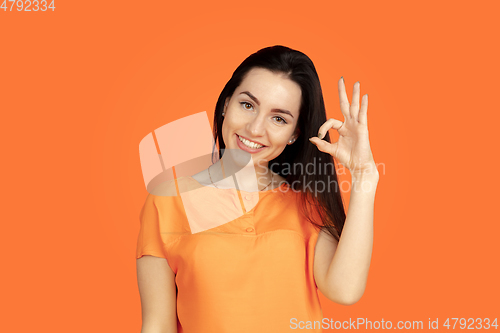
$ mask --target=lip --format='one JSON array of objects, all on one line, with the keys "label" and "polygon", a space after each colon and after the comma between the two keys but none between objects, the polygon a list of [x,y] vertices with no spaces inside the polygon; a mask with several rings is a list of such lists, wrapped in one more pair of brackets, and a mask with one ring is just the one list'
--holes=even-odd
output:
[{"label": "lip", "polygon": [[247,140],[261,145],[265,147],[267,146],[257,141],[252,140],[243,136],[236,134],[236,135],[241,137]]},{"label": "lip", "polygon": [[[250,148],[246,146],[242,143],[238,137],[240,135],[236,134],[236,139],[238,147],[241,149],[246,151],[250,153],[255,153],[259,152],[265,148],[266,148],[266,146],[260,147],[262,148],[254,149]],[[243,136],[242,138],[244,138]],[[249,141],[251,141],[250,139]],[[257,141],[256,143],[258,143]]]}]

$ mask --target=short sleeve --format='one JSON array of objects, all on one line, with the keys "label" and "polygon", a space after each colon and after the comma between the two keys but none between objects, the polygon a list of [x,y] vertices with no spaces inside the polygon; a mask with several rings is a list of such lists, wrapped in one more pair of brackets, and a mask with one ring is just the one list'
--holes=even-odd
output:
[{"label": "short sleeve", "polygon": [[136,257],[137,259],[145,255],[151,255],[157,257],[166,258],[164,244],[160,232],[160,222],[159,213],[156,204],[154,195],[148,194],[140,213],[140,228],[137,242]]}]

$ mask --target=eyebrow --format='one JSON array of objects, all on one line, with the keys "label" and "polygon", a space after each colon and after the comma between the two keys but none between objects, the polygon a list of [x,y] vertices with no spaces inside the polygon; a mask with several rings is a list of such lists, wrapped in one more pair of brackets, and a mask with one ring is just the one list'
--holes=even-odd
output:
[{"label": "eyebrow", "polygon": [[[245,94],[249,96],[257,105],[260,105],[260,103],[259,101],[254,95],[247,91],[244,91],[239,94]],[[283,109],[278,109],[276,108],[271,110],[272,111],[284,114],[286,114],[294,118],[291,112],[287,110]]]}]

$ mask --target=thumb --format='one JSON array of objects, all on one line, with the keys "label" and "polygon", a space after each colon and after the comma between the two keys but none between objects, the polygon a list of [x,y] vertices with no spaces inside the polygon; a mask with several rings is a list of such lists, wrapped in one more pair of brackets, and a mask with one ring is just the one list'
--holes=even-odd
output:
[{"label": "thumb", "polygon": [[320,139],[316,137],[311,137],[313,138],[309,138],[310,142],[314,144],[320,151],[327,153],[335,157],[333,154],[336,149],[337,145],[337,142],[331,144],[326,141]]}]

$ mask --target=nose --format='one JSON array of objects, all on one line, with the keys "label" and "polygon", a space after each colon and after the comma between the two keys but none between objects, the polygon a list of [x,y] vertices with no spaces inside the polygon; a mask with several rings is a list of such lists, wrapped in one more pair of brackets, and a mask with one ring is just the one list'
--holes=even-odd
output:
[{"label": "nose", "polygon": [[247,123],[247,131],[252,134],[253,137],[263,136],[265,132],[265,115],[262,113],[257,116]]}]

